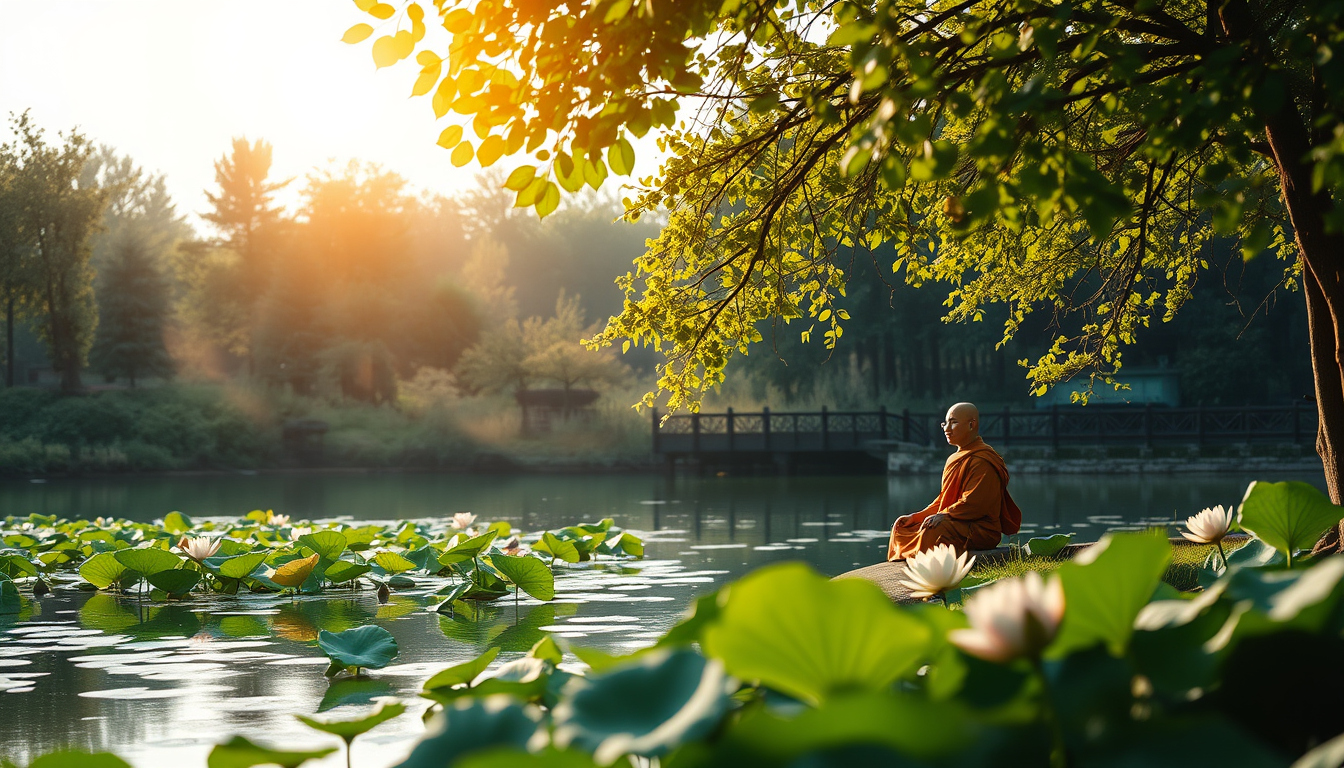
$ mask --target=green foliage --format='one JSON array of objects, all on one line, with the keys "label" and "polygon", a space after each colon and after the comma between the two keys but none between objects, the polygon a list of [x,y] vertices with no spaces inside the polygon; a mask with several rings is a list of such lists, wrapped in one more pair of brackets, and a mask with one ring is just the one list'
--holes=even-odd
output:
[{"label": "green foliage", "polygon": [[490,565],[502,574],[516,588],[539,600],[547,601],[553,599],[555,595],[554,576],[548,566],[540,560],[529,556],[510,556],[501,554],[490,558]]},{"label": "green foliage", "polygon": [[135,572],[142,576],[149,576],[180,567],[183,562],[183,558],[153,546],[121,550],[115,553],[115,559],[127,569]]},{"label": "green foliage", "polygon": [[357,675],[361,668],[380,669],[398,655],[398,645],[391,633],[376,625],[367,625],[335,633],[324,630],[319,632],[317,644],[332,662],[327,674],[329,678],[342,671],[349,671]]},{"label": "green foliage", "polygon": [[8,615],[19,614],[25,603],[25,599],[19,592],[15,583],[8,578],[0,578],[0,615]]},{"label": "green foliage", "polygon": [[296,768],[309,760],[320,759],[336,751],[335,748],[299,751],[276,750],[260,746],[241,736],[236,736],[227,742],[213,747],[207,759],[207,768],[250,768],[261,765],[277,765],[283,768]]},{"label": "green foliage", "polygon": [[1055,653],[1065,653],[1079,650],[1101,642],[1114,655],[1122,655],[1128,643],[1136,616],[1153,596],[1171,559],[1171,547],[1167,539],[1145,533],[1109,534],[1058,570],[1063,584],[1068,611],[1056,642]]},{"label": "green foliage", "polygon": [[29,768],[131,768],[130,764],[109,753],[91,753],[75,750],[49,753],[38,758],[31,763]]},{"label": "green foliage", "polygon": [[431,690],[443,688],[453,688],[461,685],[470,686],[498,655],[501,650],[497,647],[492,647],[473,660],[452,666],[437,673],[424,683],[425,690]]},{"label": "green foliage", "polygon": [[432,718],[424,735],[404,762],[397,764],[397,768],[442,768],[471,753],[501,747],[524,748],[537,729],[539,714],[535,707],[512,702],[503,697],[490,700],[469,699],[456,702]]},{"label": "green foliage", "polygon": [[1073,534],[1057,534],[1046,537],[1031,538],[1027,541],[1024,548],[1029,556],[1052,556],[1063,550],[1071,541]]},{"label": "green foliage", "polygon": [[113,258],[103,266],[99,279],[101,297],[97,333],[90,355],[90,364],[110,379],[125,376],[133,387],[144,378],[168,378],[174,373],[174,366],[165,346],[164,333],[169,311],[169,285],[144,243],[129,241],[121,243]]},{"label": "green foliage", "polygon": [[1328,498],[1310,484],[1299,482],[1265,483],[1256,481],[1248,487],[1240,509],[1240,521],[1244,529],[1255,534],[1257,538],[1285,555],[1290,566],[1297,551],[1313,546],[1321,535],[1344,518],[1344,508],[1333,505]]},{"label": "green foliage", "polygon": [[404,713],[406,709],[405,705],[398,703],[383,703],[374,711],[362,717],[351,720],[342,720],[338,721],[317,719],[301,715],[295,716],[302,722],[310,727],[323,732],[338,736],[349,745],[356,737],[365,733],[375,727]]}]

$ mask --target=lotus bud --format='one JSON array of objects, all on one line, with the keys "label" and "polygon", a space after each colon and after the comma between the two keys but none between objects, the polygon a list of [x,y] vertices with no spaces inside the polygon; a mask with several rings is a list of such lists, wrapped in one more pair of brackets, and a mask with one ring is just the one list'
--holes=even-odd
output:
[{"label": "lotus bud", "polygon": [[964,610],[972,627],[950,631],[948,639],[966,653],[996,663],[1005,663],[1017,658],[1039,659],[1040,655],[1053,640],[1058,630],[1065,608],[1063,585],[1058,576],[1053,576],[1047,583],[1037,572],[1031,572],[1022,577],[1002,581],[978,590],[974,598],[968,600]]},{"label": "lotus bud", "polygon": [[460,530],[466,530],[476,519],[477,515],[467,512],[454,513],[451,525],[453,529]]}]

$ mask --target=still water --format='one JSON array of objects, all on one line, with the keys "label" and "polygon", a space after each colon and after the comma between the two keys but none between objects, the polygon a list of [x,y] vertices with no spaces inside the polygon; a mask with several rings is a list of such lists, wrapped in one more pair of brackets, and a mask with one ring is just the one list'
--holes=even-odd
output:
[{"label": "still water", "polygon": [[[552,604],[527,600],[483,605],[475,615],[442,616],[425,610],[442,580],[422,578],[381,606],[370,591],[336,591],[295,600],[268,595],[210,596],[167,605],[59,589],[17,616],[0,616],[0,756],[24,765],[32,756],[62,746],[115,751],[138,768],[203,768],[209,747],[237,733],[274,747],[312,748],[339,743],[298,723],[293,714],[357,715],[380,697],[401,697],[412,710],[355,741],[354,765],[375,768],[397,764],[421,730],[418,689],[432,673],[499,645],[499,663],[516,658],[547,633],[621,654],[649,644],[674,623],[693,598],[768,562],[801,558],[830,576],[881,559],[892,519],[926,505],[937,493],[937,477],[703,478],[648,476],[488,476],[405,474],[342,475],[279,474],[0,482],[0,516],[36,513],[71,517],[118,516],[147,522],[175,509],[195,517],[235,517],[253,509],[273,509],[297,518],[375,520],[439,517],[464,510],[529,531],[607,517],[647,538],[646,560],[562,567]],[[1010,488],[1024,512],[1024,535],[1072,531],[1076,541],[1091,541],[1109,529],[1169,525],[1208,505],[1237,503],[1252,476],[1223,475],[1017,477]],[[328,683],[322,675],[326,662],[313,642],[320,628],[335,631],[374,622],[396,635],[401,653],[395,664],[363,680]],[[1322,476],[1260,477],[1308,481],[1323,487]],[[313,766],[344,765],[340,752]]]}]

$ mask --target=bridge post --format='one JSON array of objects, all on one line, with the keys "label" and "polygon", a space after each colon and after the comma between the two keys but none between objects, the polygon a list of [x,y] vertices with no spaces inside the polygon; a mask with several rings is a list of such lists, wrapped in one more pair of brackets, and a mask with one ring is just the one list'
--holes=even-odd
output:
[{"label": "bridge post", "polygon": [[726,414],[726,429],[728,452],[734,452],[734,412],[732,407],[728,407]]},{"label": "bridge post", "polygon": [[902,411],[902,439],[905,443],[910,441],[911,428],[910,419],[910,413],[908,408],[904,408]]},{"label": "bridge post", "polygon": [[1003,435],[1003,444],[1005,447],[1009,444],[1011,435],[1010,423],[1011,415],[1010,406],[1006,406],[1002,415]]},{"label": "bridge post", "polygon": [[828,415],[828,411],[827,406],[823,405],[821,409],[821,414],[820,418],[822,433],[822,446],[823,450],[829,450]]},{"label": "bridge post", "polygon": [[1202,402],[1196,406],[1195,420],[1196,418],[1196,441],[1198,446],[1203,447],[1205,433],[1204,418],[1204,408]]},{"label": "bridge post", "polygon": [[1152,412],[1152,402],[1146,402],[1144,408],[1144,447],[1151,450],[1153,435]]},{"label": "bridge post", "polygon": [[1052,450],[1057,452],[1059,448],[1059,407],[1057,403],[1051,405],[1050,427]]},{"label": "bridge post", "polygon": [[888,426],[887,421],[888,415],[886,406],[882,405],[879,410],[880,426],[880,439],[884,440],[888,440]]},{"label": "bridge post", "polygon": [[691,415],[692,421],[692,452],[696,454],[698,460],[698,455],[700,451],[700,415],[698,411]]},{"label": "bridge post", "polygon": [[659,441],[659,424],[658,411],[657,407],[651,408],[652,436],[652,449],[654,454],[658,453]]},{"label": "bridge post", "polygon": [[771,437],[770,410],[767,405],[762,412],[762,430],[763,434],[764,450],[768,452],[771,448]]},{"label": "bridge post", "polygon": [[1299,402],[1293,399],[1291,408],[1292,430],[1292,440],[1294,445],[1300,444],[1301,440],[1301,432],[1299,408]]}]

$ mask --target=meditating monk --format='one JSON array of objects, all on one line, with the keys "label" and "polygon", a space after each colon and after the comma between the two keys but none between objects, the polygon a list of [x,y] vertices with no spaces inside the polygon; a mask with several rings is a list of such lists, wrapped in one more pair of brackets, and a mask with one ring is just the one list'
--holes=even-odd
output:
[{"label": "meditating monk", "polygon": [[1007,492],[1009,476],[1003,460],[979,435],[978,411],[972,403],[957,403],[948,410],[942,426],[947,442],[959,449],[946,459],[939,496],[931,505],[916,513],[898,518],[892,528],[887,560],[900,560],[942,544],[950,544],[959,551],[991,549],[998,546],[1002,536],[1018,533],[1022,514]]}]

